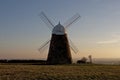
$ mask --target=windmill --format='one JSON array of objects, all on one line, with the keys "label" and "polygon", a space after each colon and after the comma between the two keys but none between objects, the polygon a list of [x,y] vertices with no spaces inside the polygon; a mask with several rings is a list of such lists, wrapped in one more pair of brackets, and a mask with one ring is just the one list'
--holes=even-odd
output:
[{"label": "windmill", "polygon": [[60,24],[60,21],[55,27],[51,21],[46,15],[44,12],[41,12],[40,15],[40,17],[45,24],[47,25],[50,30],[52,30],[52,34],[51,39],[47,40],[39,49],[39,51],[40,51],[50,43],[48,54],[47,60],[47,64],[71,64],[72,62],[72,60],[70,48],[72,49],[75,54],[76,52],[77,54],[78,50],[74,45],[70,39],[68,39],[66,31],[66,29],[70,27],[70,25],[77,21],[80,17],[80,15],[78,14],[76,14],[65,23],[64,26]]}]

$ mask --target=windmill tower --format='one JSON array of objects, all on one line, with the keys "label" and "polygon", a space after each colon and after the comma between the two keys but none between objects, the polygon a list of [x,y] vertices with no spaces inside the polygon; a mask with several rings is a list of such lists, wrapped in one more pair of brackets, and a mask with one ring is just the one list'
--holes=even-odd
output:
[{"label": "windmill tower", "polygon": [[43,48],[50,42],[50,46],[49,48],[47,60],[47,64],[71,64],[72,62],[72,60],[70,48],[71,48],[76,54],[78,50],[77,49],[74,45],[71,40],[68,39],[67,35],[66,30],[69,26],[80,18],[80,15],[78,14],[75,15],[70,19],[68,21],[64,26],[60,24],[60,22],[55,26],[54,26],[45,14],[46,13],[41,12],[40,16],[43,21],[44,22],[48,25],[51,30],[52,28],[52,34],[51,39],[45,42],[39,49],[40,50]]}]

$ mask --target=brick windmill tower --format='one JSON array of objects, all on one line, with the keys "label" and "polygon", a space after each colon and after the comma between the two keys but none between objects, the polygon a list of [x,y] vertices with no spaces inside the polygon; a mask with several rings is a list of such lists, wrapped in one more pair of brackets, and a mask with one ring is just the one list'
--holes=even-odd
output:
[{"label": "brick windmill tower", "polygon": [[75,15],[70,19],[68,21],[64,26],[60,24],[60,23],[59,21],[58,25],[54,26],[45,14],[46,13],[41,12],[40,16],[44,23],[45,22],[47,24],[50,29],[52,29],[52,34],[51,39],[45,42],[39,49],[39,51],[43,48],[50,42],[49,51],[48,50],[47,64],[71,64],[72,62],[72,60],[70,48],[71,48],[76,54],[78,50],[77,49],[73,44],[71,40],[68,39],[67,35],[66,30],[69,26],[80,18],[80,15],[78,14]]}]

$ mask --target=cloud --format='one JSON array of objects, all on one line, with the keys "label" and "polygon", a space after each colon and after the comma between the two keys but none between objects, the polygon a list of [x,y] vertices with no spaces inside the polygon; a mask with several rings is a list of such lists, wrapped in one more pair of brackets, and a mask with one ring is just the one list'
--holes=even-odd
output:
[{"label": "cloud", "polygon": [[114,32],[112,35],[113,39],[114,38],[120,39],[120,32]]},{"label": "cloud", "polygon": [[95,42],[98,44],[110,44],[119,43],[120,41],[120,33],[118,31],[117,33],[113,33],[111,36],[112,39],[108,40],[106,40]]},{"label": "cloud", "polygon": [[115,39],[117,40],[113,39],[115,40],[111,40],[101,41],[97,42],[97,44],[109,44],[118,43],[120,40],[118,39],[119,40]]}]

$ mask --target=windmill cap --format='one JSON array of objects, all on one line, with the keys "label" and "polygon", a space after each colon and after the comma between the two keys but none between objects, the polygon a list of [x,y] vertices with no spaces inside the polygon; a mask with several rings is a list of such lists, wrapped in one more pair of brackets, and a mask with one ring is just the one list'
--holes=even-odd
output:
[{"label": "windmill cap", "polygon": [[59,24],[54,27],[52,33],[53,34],[60,35],[64,35],[65,33],[65,29],[60,23],[59,21]]}]

